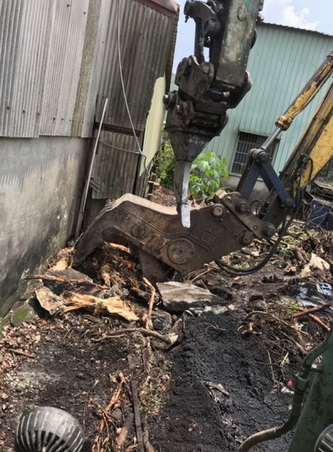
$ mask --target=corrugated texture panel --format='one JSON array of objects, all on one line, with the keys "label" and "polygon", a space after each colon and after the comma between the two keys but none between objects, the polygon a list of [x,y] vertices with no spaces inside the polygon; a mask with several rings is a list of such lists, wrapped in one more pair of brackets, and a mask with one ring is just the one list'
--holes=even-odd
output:
[{"label": "corrugated texture panel", "polygon": [[40,132],[41,135],[57,135],[68,136],[71,132],[71,124],[76,101],[77,89],[79,81],[87,18],[89,0],[58,0],[52,2],[53,6],[51,25],[49,31],[50,35],[49,40],[49,48],[43,100],[42,115],[42,122]]},{"label": "corrugated texture panel", "polygon": [[[229,122],[219,137],[214,139],[209,145],[207,149],[227,157],[231,168],[239,131],[267,135],[273,130],[275,121],[287,108],[330,51],[333,45],[333,37],[291,28],[265,24],[258,26],[258,39],[250,55],[248,68],[253,80],[253,87],[242,102],[235,110],[231,110]],[[283,133],[274,165],[276,170],[280,171],[317,106],[325,91],[325,86],[321,94],[295,120],[288,131]]]},{"label": "corrugated texture panel", "polygon": [[47,37],[49,22],[50,0],[3,0],[0,4],[0,65],[1,69],[0,86],[0,135],[10,137],[37,137],[39,132],[41,91],[45,69],[45,44]]},{"label": "corrugated texture panel", "polygon": [[[126,110],[122,86],[120,68],[122,71],[124,85],[130,111],[135,130],[144,130],[146,118],[150,105],[156,78],[164,74],[167,59],[171,46],[174,22],[178,17],[170,18],[138,2],[132,0],[112,1],[110,13],[110,20],[100,87],[97,119],[99,120],[105,97],[109,97],[109,106],[106,117],[105,123],[130,129],[131,127]],[[119,61],[119,52],[120,52],[121,65]]]},{"label": "corrugated texture panel", "polygon": [[140,158],[140,154],[138,154],[136,142],[133,136],[103,131],[99,143],[93,171],[91,185],[93,189],[93,198],[97,199],[110,198],[115,199],[127,192],[133,192],[136,178],[138,165]]}]

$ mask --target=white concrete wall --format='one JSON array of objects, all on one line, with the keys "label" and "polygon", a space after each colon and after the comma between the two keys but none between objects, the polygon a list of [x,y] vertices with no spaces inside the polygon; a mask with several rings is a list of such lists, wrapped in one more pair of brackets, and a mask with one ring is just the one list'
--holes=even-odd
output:
[{"label": "white concrete wall", "polygon": [[88,140],[79,138],[49,137],[43,137],[36,139],[0,139],[0,207],[1,223],[0,246],[0,316],[4,315],[16,300],[25,287],[21,280],[23,275],[32,274],[60,249],[65,245],[73,230],[82,188],[88,144]]}]

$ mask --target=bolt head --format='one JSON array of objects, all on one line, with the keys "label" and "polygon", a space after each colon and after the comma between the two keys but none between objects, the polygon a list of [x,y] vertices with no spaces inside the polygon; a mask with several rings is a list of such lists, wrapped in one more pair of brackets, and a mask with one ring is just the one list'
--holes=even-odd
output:
[{"label": "bolt head", "polygon": [[132,235],[137,238],[142,238],[145,234],[145,228],[143,226],[139,225],[134,225],[131,231]]},{"label": "bolt head", "polygon": [[211,212],[214,217],[222,217],[225,212],[224,207],[221,205],[218,204],[213,206]]}]

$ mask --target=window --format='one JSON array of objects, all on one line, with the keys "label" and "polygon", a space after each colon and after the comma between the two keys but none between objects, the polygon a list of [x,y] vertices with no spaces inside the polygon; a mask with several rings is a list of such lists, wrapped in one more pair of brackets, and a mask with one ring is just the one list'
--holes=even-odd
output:
[{"label": "window", "polygon": [[[267,138],[267,136],[256,135],[250,133],[240,132],[237,146],[232,166],[231,173],[242,174],[246,166],[248,159],[249,152],[253,149],[258,148],[262,145]],[[268,149],[267,152],[270,156],[271,160],[273,159],[275,151],[279,142],[275,141]]]}]

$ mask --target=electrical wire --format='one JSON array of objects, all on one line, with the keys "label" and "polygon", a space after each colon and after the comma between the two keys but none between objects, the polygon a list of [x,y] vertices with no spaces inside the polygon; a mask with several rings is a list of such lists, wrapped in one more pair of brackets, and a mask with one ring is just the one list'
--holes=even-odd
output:
[{"label": "electrical wire", "polygon": [[[122,66],[122,58],[120,42],[120,37],[121,39],[120,32],[121,25],[120,8],[120,2],[123,0],[118,0],[117,5],[117,38],[116,42],[117,46],[118,61],[120,78],[122,91],[125,105],[128,117],[130,124],[136,143],[139,153],[144,156],[142,149],[135,131],[135,129],[131,113],[129,106],[125,87],[123,71]],[[146,158],[143,161],[144,168],[146,173],[148,174],[148,170],[146,164]]]},{"label": "electrical wire", "polygon": [[255,266],[244,269],[240,269],[236,267],[231,266],[218,259],[214,261],[222,270],[231,275],[234,276],[250,275],[258,271],[266,265],[275,253],[283,237],[286,233],[298,212],[301,206],[303,201],[304,191],[301,186],[301,178],[307,164],[310,163],[311,166],[309,178],[309,181],[311,181],[313,170],[313,161],[310,157],[306,161],[304,160],[301,166],[297,181],[298,186],[297,189],[296,203],[296,207],[292,215],[289,220],[284,222],[280,231],[278,237],[276,241],[272,247],[269,253],[260,263]]}]

